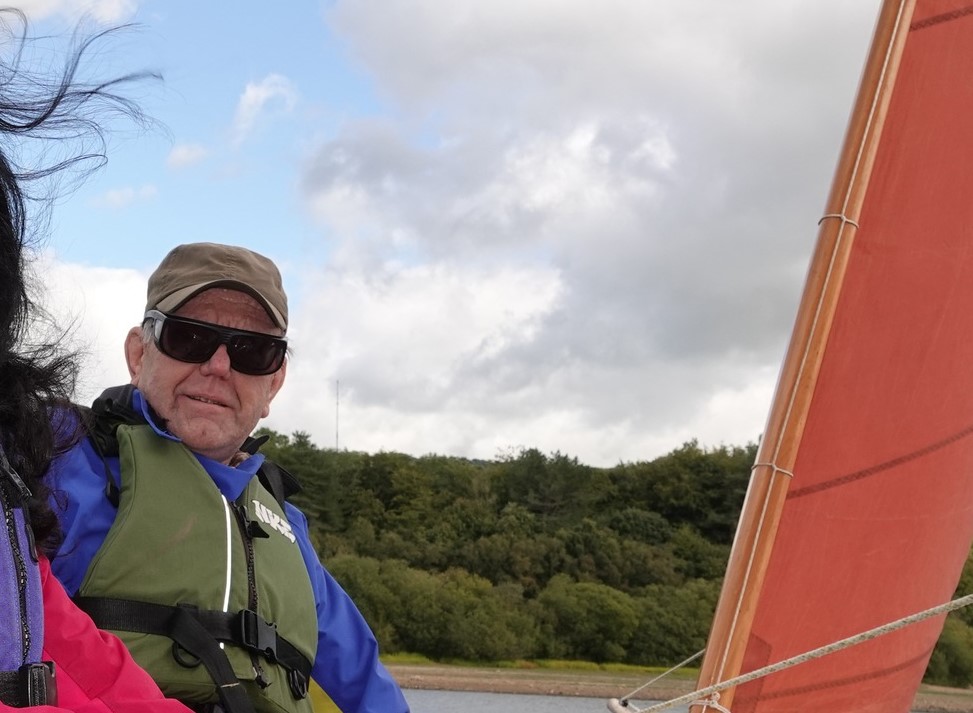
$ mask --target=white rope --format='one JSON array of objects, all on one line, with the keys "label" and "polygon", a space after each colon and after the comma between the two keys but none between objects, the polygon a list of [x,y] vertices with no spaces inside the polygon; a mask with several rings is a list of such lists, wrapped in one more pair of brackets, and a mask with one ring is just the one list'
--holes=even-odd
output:
[{"label": "white rope", "polygon": [[973,593],[930,609],[914,614],[779,662],[661,703],[642,709],[631,706],[629,700],[609,699],[608,709],[614,713],[654,713],[685,703],[708,706],[723,711],[726,710],[715,701],[709,702],[702,700],[716,693],[772,674],[790,667],[813,660],[878,637],[932,617],[959,609],[973,603]]},{"label": "white rope", "polygon": [[624,697],[623,701],[633,697],[649,686],[673,673],[673,672],[686,666],[704,654],[705,649],[703,649],[676,665],[637,688]]}]

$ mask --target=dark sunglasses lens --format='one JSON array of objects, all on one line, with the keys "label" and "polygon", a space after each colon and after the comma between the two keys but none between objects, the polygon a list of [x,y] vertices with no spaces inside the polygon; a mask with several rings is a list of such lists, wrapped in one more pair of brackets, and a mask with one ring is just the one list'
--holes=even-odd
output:
[{"label": "dark sunglasses lens", "polygon": [[158,342],[161,351],[172,358],[189,363],[200,363],[206,361],[214,354],[220,343],[219,334],[203,325],[199,325],[167,319],[162,324]]},{"label": "dark sunglasses lens", "polygon": [[286,351],[286,343],[281,340],[255,335],[236,335],[230,339],[228,346],[228,352],[233,368],[242,373],[253,375],[265,375],[275,372],[281,367]]},{"label": "dark sunglasses lens", "polygon": [[250,375],[268,375],[280,369],[286,355],[286,340],[254,333],[243,333],[170,317],[165,317],[157,334],[157,343],[160,350],[169,357],[188,363],[201,363],[211,359],[222,343],[226,345],[231,367],[238,372]]}]

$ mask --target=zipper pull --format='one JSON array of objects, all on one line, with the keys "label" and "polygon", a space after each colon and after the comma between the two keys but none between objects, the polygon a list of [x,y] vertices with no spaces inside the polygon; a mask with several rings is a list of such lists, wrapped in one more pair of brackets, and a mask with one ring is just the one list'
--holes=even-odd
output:
[{"label": "zipper pull", "polygon": [[38,552],[35,537],[25,509],[24,511],[25,529],[29,553],[33,562],[39,562]]},{"label": "zipper pull", "polygon": [[234,502],[233,506],[236,511],[241,523],[243,530],[251,540],[258,538],[269,538],[270,534],[265,530],[259,522],[251,520],[247,509],[244,505]]},{"label": "zipper pull", "polygon": [[38,554],[28,509],[29,503],[32,493],[23,480],[10,464],[1,445],[0,448],[0,489],[5,497],[3,502],[9,502],[10,506],[21,511],[23,518],[23,523],[30,556],[33,562],[38,562]]},{"label": "zipper pull", "polygon": [[4,449],[0,445],[0,473],[4,478],[0,483],[5,486],[4,489],[9,495],[7,496],[18,497],[21,504],[26,505],[32,494],[29,488],[16,471],[14,470],[6,456]]}]

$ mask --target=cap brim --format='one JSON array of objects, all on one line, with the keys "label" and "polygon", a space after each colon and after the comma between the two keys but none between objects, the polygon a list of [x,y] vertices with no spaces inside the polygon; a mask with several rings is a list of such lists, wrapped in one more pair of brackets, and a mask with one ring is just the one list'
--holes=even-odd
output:
[{"label": "cap brim", "polygon": [[161,300],[155,305],[149,305],[146,309],[157,309],[165,313],[176,310],[199,293],[211,288],[224,287],[243,292],[252,296],[261,304],[276,326],[285,331],[287,327],[287,321],[279,311],[258,291],[244,283],[232,280],[216,280],[185,287],[174,292]]}]

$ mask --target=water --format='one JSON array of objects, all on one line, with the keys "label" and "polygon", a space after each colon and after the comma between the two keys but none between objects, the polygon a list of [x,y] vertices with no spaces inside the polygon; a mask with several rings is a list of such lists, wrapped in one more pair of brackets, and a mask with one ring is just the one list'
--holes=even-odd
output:
[{"label": "water", "polygon": [[[413,713],[607,713],[607,699],[566,696],[554,696],[424,690],[411,689],[403,691]],[[686,713],[686,706],[669,709],[675,713]],[[636,704],[641,708],[649,707],[652,703],[648,701],[640,701]]]},{"label": "water", "polygon": [[[552,696],[408,689],[403,691],[413,713],[607,713],[607,699],[566,696]],[[687,713],[688,706],[677,706],[667,710],[673,713]],[[642,709],[650,707],[655,701],[637,701],[635,705]]]}]

